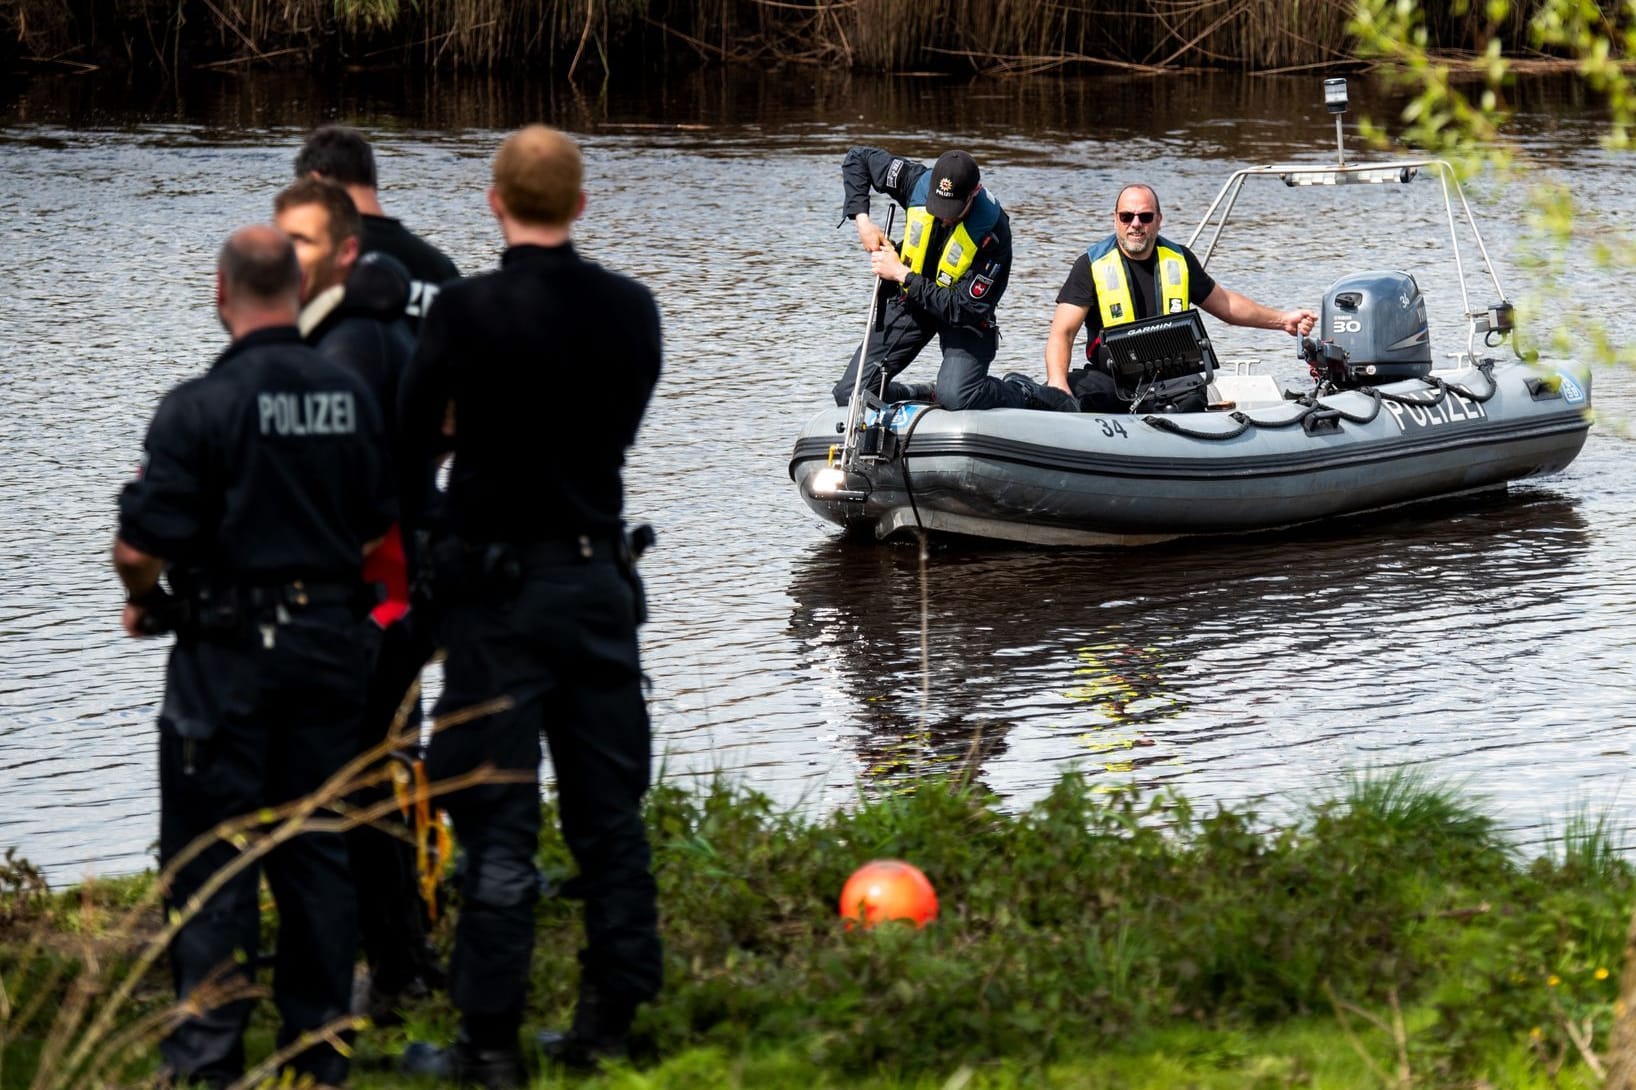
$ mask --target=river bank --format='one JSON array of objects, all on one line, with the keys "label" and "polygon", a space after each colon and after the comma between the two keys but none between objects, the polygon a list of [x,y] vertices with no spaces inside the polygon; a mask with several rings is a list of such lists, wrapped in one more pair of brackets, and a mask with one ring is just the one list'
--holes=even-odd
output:
[{"label": "river bank", "polygon": [[[574,78],[679,70],[702,65],[782,65],[890,72],[1016,75],[1056,70],[1156,72],[1177,69],[1225,69],[1266,73],[1359,67],[1351,29],[1352,5],[1280,0],[1196,0],[1089,0],[1044,8],[1025,0],[913,4],[866,0],[843,4],[722,0],[677,6],[653,0],[430,0],[288,0],[274,5],[251,0],[0,0],[0,63],[80,69],[324,68],[533,69]],[[1480,55],[1493,37],[1509,43],[1512,55],[1528,42],[1527,24],[1545,0],[1526,0],[1492,22],[1482,4],[1457,12],[1454,5],[1433,5],[1424,18],[1430,47]]]},{"label": "river bank", "polygon": [[[944,779],[813,822],[776,807],[764,796],[720,782],[706,791],[659,787],[649,805],[668,954],[665,994],[639,1016],[642,1074],[611,1074],[585,1085],[800,1087],[1288,1087],[1593,1085],[1608,1048],[1636,878],[1603,822],[1577,821],[1550,855],[1525,859],[1461,793],[1403,774],[1364,778],[1275,825],[1240,807],[1204,811],[1169,793],[1101,792],[1072,772],[1035,806],[1007,814],[990,794]],[[158,919],[148,876],[102,882],[66,894],[44,891],[15,859],[0,872],[3,1087],[128,1085],[153,1066],[151,1021],[166,1005],[164,974],[151,971],[102,1035],[111,1043],[101,1070],[59,1068],[30,1083],[43,1050],[84,1039],[69,1021],[80,994],[105,1005]],[[836,897],[847,875],[864,860],[891,857],[914,860],[937,886],[942,913],[924,932],[897,925],[847,931],[836,918]],[[551,899],[541,903],[530,1015],[554,1025],[572,1006],[578,904]],[[361,1035],[355,1087],[402,1086],[388,1066],[407,1036],[448,1038],[455,1019],[437,997],[412,1010],[404,1028]],[[567,871],[568,858],[550,820],[539,853],[548,874]],[[270,1051],[269,1007],[256,1016],[251,1060]]]}]

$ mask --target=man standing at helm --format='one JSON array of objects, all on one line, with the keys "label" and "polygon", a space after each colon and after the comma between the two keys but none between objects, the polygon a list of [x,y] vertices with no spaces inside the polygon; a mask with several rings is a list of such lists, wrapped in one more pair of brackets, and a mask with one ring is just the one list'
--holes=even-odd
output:
[{"label": "man standing at helm", "polygon": [[[853,221],[886,297],[878,310],[880,323],[867,339],[867,359],[863,360],[863,388],[879,395],[883,370],[887,380],[885,401],[929,400],[949,410],[1029,406],[1027,389],[987,375],[999,345],[995,311],[1011,273],[1012,245],[1008,217],[997,199],[981,183],[978,165],[967,151],[944,152],[932,169],[874,147],[853,147],[843,160],[844,217]],[[907,211],[901,252],[891,245],[884,231],[869,218],[870,190],[887,194]],[[893,381],[934,337],[938,338],[943,357],[935,384],[903,384]],[[864,346],[859,347],[833,392],[837,405],[847,405],[852,395]]]}]

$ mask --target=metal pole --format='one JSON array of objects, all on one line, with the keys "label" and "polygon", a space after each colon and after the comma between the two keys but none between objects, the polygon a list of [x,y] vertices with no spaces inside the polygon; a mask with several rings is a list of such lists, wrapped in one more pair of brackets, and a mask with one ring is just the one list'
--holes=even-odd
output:
[{"label": "metal pole", "polygon": [[[872,291],[865,334],[859,353],[855,375],[854,388],[848,403],[848,412],[841,464],[845,468],[850,469],[854,461],[857,432],[862,413],[861,396],[862,387],[861,383],[862,375],[868,361],[870,339],[875,325],[882,285],[879,277],[872,277]],[[895,217],[896,207],[895,203],[888,206],[885,232],[887,245],[892,245],[891,233]]]}]

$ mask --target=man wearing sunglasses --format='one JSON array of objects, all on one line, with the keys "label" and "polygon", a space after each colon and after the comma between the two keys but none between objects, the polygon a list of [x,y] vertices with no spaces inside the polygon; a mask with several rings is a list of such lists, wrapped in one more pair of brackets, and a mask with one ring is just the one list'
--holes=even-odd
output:
[{"label": "man wearing sunglasses", "polygon": [[[987,375],[999,343],[994,311],[1007,285],[1013,253],[1008,217],[997,199],[981,184],[979,168],[971,155],[958,149],[944,153],[932,168],[873,147],[853,147],[843,161],[844,218],[853,220],[881,290],[889,293],[877,310],[877,324],[867,339],[867,360],[861,344],[833,392],[838,406],[850,402],[860,361],[864,367],[862,387],[880,395],[884,370],[886,402],[922,399],[952,410],[1031,406],[1026,388]],[[870,190],[890,195],[907,213],[902,247],[895,247],[869,216]],[[943,356],[935,385],[892,382],[936,336]]]},{"label": "man wearing sunglasses", "polygon": [[[1163,218],[1156,192],[1148,185],[1134,184],[1122,188],[1116,201],[1112,233],[1079,256],[1060,291],[1045,352],[1047,381],[1050,386],[1077,396],[1086,411],[1123,412],[1132,406],[1118,397],[1101,348],[1102,330],[1121,324],[1197,307],[1228,324],[1285,331],[1292,336],[1306,335],[1316,323],[1317,315],[1306,309],[1273,310],[1217,283],[1188,248],[1160,235]],[[1086,329],[1088,366],[1070,375],[1069,364],[1075,337],[1082,326]],[[1204,397],[1201,391],[1191,396],[1195,403],[1178,404],[1178,410],[1204,409]]]}]

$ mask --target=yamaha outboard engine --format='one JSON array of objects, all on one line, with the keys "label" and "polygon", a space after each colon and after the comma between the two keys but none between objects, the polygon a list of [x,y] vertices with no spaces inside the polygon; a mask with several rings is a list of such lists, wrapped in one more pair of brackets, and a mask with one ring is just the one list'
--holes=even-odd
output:
[{"label": "yamaha outboard engine", "polygon": [[1330,286],[1323,299],[1320,332],[1323,342],[1313,347],[1325,363],[1326,377],[1338,387],[1353,387],[1380,384],[1427,375],[1432,368],[1425,303],[1414,277],[1405,272],[1386,271],[1356,274],[1339,279]]}]

